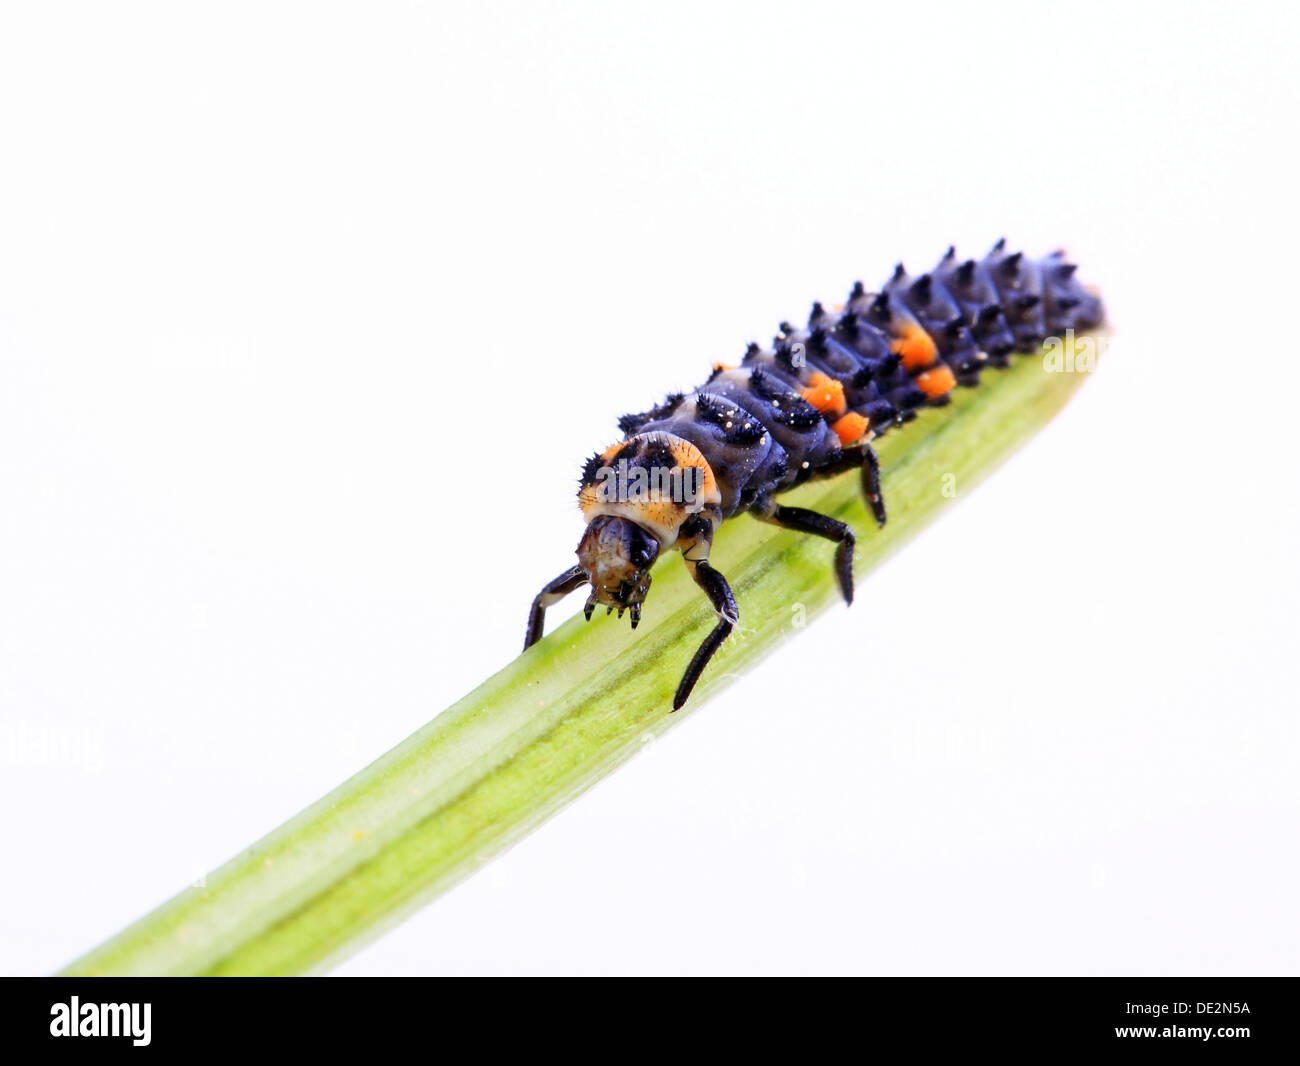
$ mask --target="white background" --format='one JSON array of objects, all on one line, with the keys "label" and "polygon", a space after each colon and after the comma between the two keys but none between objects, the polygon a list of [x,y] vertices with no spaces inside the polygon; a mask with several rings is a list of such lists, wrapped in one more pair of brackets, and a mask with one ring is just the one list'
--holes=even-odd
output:
[{"label": "white background", "polygon": [[1297,298],[1295,5],[652,5],[226,4],[4,5],[0,37],[0,971],[45,972],[64,964],[311,802],[515,656],[531,595],[569,562],[581,528],[572,493],[582,458],[613,440],[613,418],[696,380],[817,298],[838,300],[855,278],[881,282],[899,257],[922,269],[952,241],[976,254],[1003,233],[1037,255],[1064,243],[1105,293],[1117,335],[1104,364],[1065,413],[990,481],[861,585],[859,607],[830,614],[511,852],[343,965],[342,973],[1295,973],[1300,966],[1297,752]]}]

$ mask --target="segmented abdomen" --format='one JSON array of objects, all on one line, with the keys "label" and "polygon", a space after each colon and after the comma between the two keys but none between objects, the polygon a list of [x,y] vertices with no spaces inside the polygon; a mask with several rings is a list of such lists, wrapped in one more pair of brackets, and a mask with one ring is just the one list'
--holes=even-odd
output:
[{"label": "segmented abdomen", "polygon": [[1100,300],[1077,283],[1074,266],[1058,251],[1038,261],[1010,252],[1000,240],[983,260],[960,260],[951,248],[932,272],[913,277],[900,265],[882,290],[871,294],[858,282],[844,306],[833,311],[815,303],[806,328],[783,324],[770,349],[751,343],[738,367],[716,366],[710,380],[691,393],[673,395],[652,410],[619,419],[628,443],[590,461],[582,482],[589,486],[597,463],[619,453],[633,458],[650,447],[651,434],[669,434],[695,445],[716,477],[724,517],[750,507],[759,495],[780,492],[843,461],[847,450],[912,417],[921,406],[946,403],[954,386],[977,384],[983,368],[1007,366],[1011,351],[1035,351],[1048,336],[1097,327],[1104,321]]}]

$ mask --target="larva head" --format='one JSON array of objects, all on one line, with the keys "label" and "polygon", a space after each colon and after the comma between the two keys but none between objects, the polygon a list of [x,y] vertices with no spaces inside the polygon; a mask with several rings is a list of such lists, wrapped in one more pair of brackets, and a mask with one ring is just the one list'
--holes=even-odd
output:
[{"label": "larva head", "polygon": [[593,590],[586,609],[588,618],[598,603],[621,612],[630,608],[634,627],[650,583],[649,570],[660,551],[676,545],[685,522],[708,507],[716,511],[722,499],[715,477],[699,449],[684,439],[662,431],[646,431],[621,441],[588,460],[580,480],[579,505],[588,524],[577,554]]},{"label": "larva head", "polygon": [[659,552],[659,542],[643,528],[627,518],[607,514],[597,516],[590,522],[577,550],[580,565],[587,574],[593,590],[585,608],[588,619],[598,603],[619,611],[620,618],[625,609],[631,609],[631,623],[634,629],[640,618],[640,611],[651,582],[650,570]]}]

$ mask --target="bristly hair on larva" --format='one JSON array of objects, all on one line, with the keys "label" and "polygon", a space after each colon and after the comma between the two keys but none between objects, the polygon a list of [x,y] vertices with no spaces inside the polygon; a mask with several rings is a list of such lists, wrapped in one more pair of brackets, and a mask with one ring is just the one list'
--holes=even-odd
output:
[{"label": "bristly hair on larva", "polygon": [[642,413],[626,414],[617,421],[624,438],[586,461],[580,478],[579,501],[587,526],[577,550],[578,562],[545,586],[532,603],[524,649],[541,639],[546,608],[586,584],[592,588],[584,610],[588,620],[599,604],[639,622],[654,562],[667,549],[681,550],[689,571],[717,612],[717,623],[688,664],[673,701],[674,711],[684,704],[705,667],[739,620],[738,608],[726,579],[708,561],[714,534],[723,521],[744,511],[780,527],[819,536],[836,544],[835,569],[844,599],[852,603],[855,534],[847,524],[811,510],[778,504],[776,496],[805,481],[857,469],[878,526],[887,520],[873,439],[914,417],[921,407],[947,404],[955,387],[977,387],[982,373],[1009,366],[1014,352],[1035,352],[1049,336],[1101,327],[1105,318],[1099,297],[1078,282],[1075,267],[1060,250],[1037,260],[1009,251],[1000,239],[983,259],[961,258],[951,246],[933,270],[914,276],[900,263],[884,286],[874,292],[855,282],[843,306],[814,304],[805,327],[784,322],[768,348],[751,342],[736,365],[717,362],[706,382],[690,393],[675,393]]}]

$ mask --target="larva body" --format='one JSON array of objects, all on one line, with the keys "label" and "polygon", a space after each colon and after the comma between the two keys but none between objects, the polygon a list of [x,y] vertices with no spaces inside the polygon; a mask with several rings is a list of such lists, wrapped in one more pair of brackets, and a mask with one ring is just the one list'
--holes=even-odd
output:
[{"label": "larva body", "polygon": [[636,627],[655,559],[668,548],[677,548],[718,612],[718,623],[688,666],[673,703],[682,706],[703,669],[739,618],[727,581],[707,561],[714,533],[723,521],[745,510],[771,523],[836,541],[836,570],[846,600],[852,601],[853,530],[820,513],[779,505],[774,497],[802,482],[859,467],[876,520],[883,526],[885,514],[872,440],[928,404],[944,404],[956,386],[975,386],[986,367],[1006,367],[1013,351],[1035,351],[1048,336],[1095,328],[1104,320],[1100,300],[1081,286],[1061,252],[1033,261],[999,242],[983,260],[960,260],[951,248],[932,272],[912,278],[900,264],[883,289],[871,294],[858,282],[842,308],[831,311],[816,303],[804,329],[784,323],[769,350],[752,343],[738,366],[716,365],[708,381],[690,393],[672,395],[656,407],[618,420],[624,438],[585,463],[578,498],[588,528],[578,548],[579,563],[548,584],[534,601],[524,647],[540,639],[545,607],[587,583],[593,588],[585,609],[588,619],[597,604],[628,611]]}]

